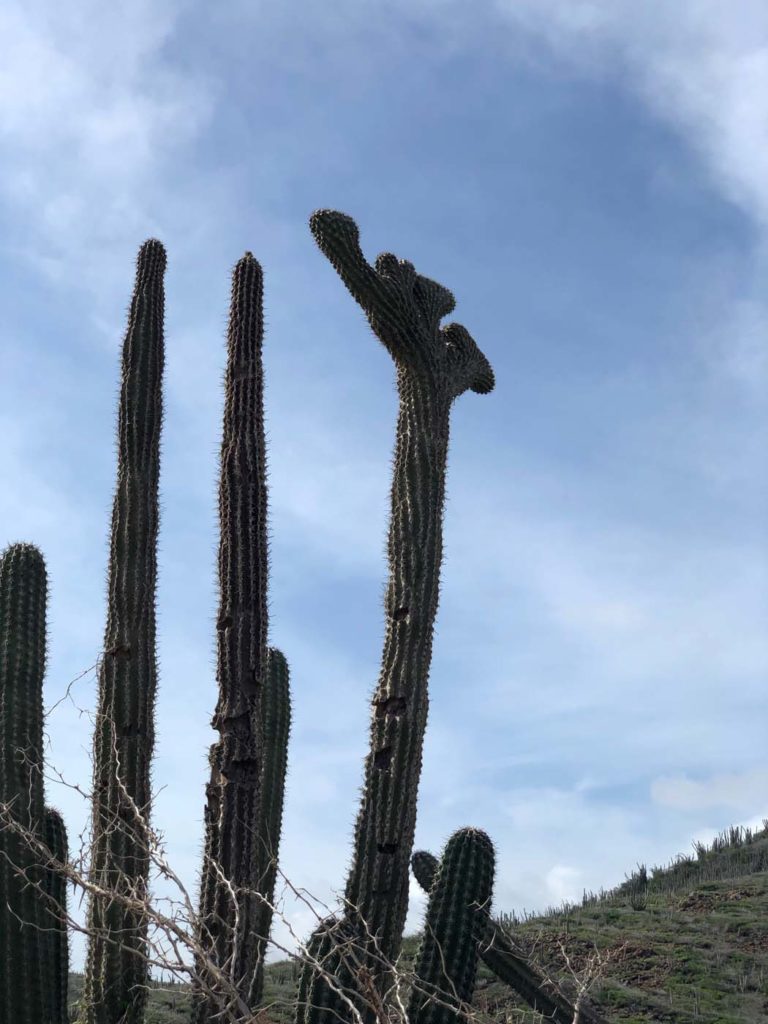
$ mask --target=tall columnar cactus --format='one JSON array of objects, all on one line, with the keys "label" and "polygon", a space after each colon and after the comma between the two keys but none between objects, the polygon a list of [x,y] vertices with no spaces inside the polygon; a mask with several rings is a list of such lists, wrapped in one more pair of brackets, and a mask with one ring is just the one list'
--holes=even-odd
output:
[{"label": "tall columnar cactus", "polygon": [[[263,943],[259,937],[261,910],[256,894],[268,864],[259,833],[263,760],[262,690],[267,657],[267,581],[268,577],[266,455],[263,415],[263,314],[262,307],[263,281],[261,267],[250,252],[238,261],[232,279],[219,492],[220,535],[218,565],[220,595],[217,622],[217,678],[220,693],[212,722],[220,737],[209,752],[210,771],[205,812],[206,833],[201,888],[201,944],[218,969],[225,971],[245,1006],[253,992]],[[202,990],[196,994],[195,1020],[207,1024],[217,1010],[215,1001]],[[201,960],[199,967],[205,984],[213,984]]]},{"label": "tall columnar cactus", "polygon": [[[0,803],[8,807],[16,822],[40,840],[44,840],[44,795],[42,765],[43,735],[42,691],[46,660],[46,619],[47,575],[42,553],[32,544],[18,543],[7,547],[0,561]],[[48,925],[44,900],[34,886],[45,885],[38,854],[17,834],[0,824],[0,1020],[22,1024],[38,1024],[49,1021],[49,978],[45,972],[48,935],[41,929]]]},{"label": "tall columnar cactus", "polygon": [[[493,919],[486,910],[475,918],[476,935],[480,957],[488,968],[503,982],[508,985],[536,1011],[555,1024],[572,1024],[576,1017],[576,1008],[557,988],[552,981],[546,978],[514,947],[507,934]],[[416,881],[426,893],[430,894],[438,870],[439,860],[428,851],[415,851],[412,857],[411,865]],[[593,1008],[581,1005],[579,1009],[579,1020],[584,1024],[607,1024]]]},{"label": "tall columnar cactus", "polygon": [[[407,908],[408,868],[415,827],[417,794],[428,705],[427,687],[442,558],[442,523],[451,402],[468,389],[484,395],[494,389],[494,371],[465,328],[455,322],[441,327],[440,320],[454,309],[454,295],[441,285],[417,273],[412,264],[389,253],[380,254],[372,267],[360,251],[358,228],[351,218],[333,210],[318,210],[309,221],[315,239],[365,313],[372,328],[395,362],[400,405],[398,419],[388,544],[389,576],[385,599],[386,631],[380,676],[372,701],[372,722],[361,805],[356,822],[353,858],[345,893],[348,919],[355,921],[361,944],[371,949],[374,937],[381,955],[391,962],[398,956]],[[310,1011],[313,1024],[349,1017],[348,1009],[318,994],[318,1002],[328,1009]],[[387,974],[372,951],[367,964],[380,994],[386,988]]]},{"label": "tall columnar cactus", "polygon": [[[108,608],[103,657],[100,665],[98,703],[94,747],[93,843],[91,870],[93,882],[112,890],[145,890],[148,870],[146,836],[137,810],[146,822],[150,812],[150,770],[154,744],[154,710],[157,679],[155,600],[157,561],[159,459],[162,412],[162,378],[164,363],[164,275],[167,255],[160,242],[152,238],[142,245],[138,255],[135,284],[123,347],[118,423],[118,471],[113,507],[108,582]],[[143,1018],[148,972],[145,958],[147,926],[141,915],[124,907],[118,900],[93,898],[89,910],[90,937],[86,966],[83,1005],[86,1024],[138,1024]]]},{"label": "tall columnar cactus", "polygon": [[409,1005],[408,1019],[411,1024],[455,1024],[460,1019],[458,1011],[470,1004],[474,991],[478,963],[477,914],[487,913],[491,902],[494,876],[495,853],[489,837],[480,830],[465,827],[456,832],[447,843],[430,891],[423,936],[414,967],[415,978]]},{"label": "tall columnar cactus", "polygon": [[265,948],[271,925],[282,821],[285,779],[287,771],[287,753],[291,714],[288,664],[282,652],[275,648],[268,648],[266,683],[262,697],[263,751],[261,810],[258,824],[260,845],[265,857],[264,874],[257,889],[267,900],[259,908],[256,933],[262,941],[257,958],[257,972],[248,1002],[250,1007],[259,1007],[263,991],[264,976],[263,972]]},{"label": "tall columnar cactus", "polygon": [[[46,890],[49,900],[50,916],[47,935],[48,943],[46,969],[48,979],[47,983],[50,999],[50,1019],[53,1024],[65,1024],[69,1021],[68,1008],[68,985],[69,963],[68,940],[66,921],[67,902],[66,897],[66,880],[56,870],[46,869]],[[51,807],[45,807],[45,841],[54,858],[61,863],[67,860],[67,837],[64,822],[59,811]]]}]

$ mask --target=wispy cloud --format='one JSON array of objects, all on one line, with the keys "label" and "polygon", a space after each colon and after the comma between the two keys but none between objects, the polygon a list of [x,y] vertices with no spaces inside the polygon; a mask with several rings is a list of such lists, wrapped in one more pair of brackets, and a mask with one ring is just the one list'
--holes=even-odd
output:
[{"label": "wispy cloud", "polygon": [[3,143],[4,169],[0,187],[13,214],[10,250],[33,263],[55,282],[70,283],[79,271],[106,288],[105,275],[116,243],[130,238],[132,247],[156,225],[157,172],[167,169],[167,161],[192,143],[209,118],[214,104],[213,83],[173,65],[162,53],[182,12],[182,5],[168,0],[158,3],[141,2],[122,8],[106,8],[90,0],[80,0],[64,11],[42,1],[24,5],[11,0],[0,11],[3,60],[0,72],[0,137]]},{"label": "wispy cloud", "polygon": [[752,813],[755,807],[766,805],[765,795],[768,790],[768,770],[761,767],[738,773],[720,774],[697,780],[686,776],[662,777],[653,782],[651,792],[653,800],[665,806],[682,810],[716,809],[734,821]]}]

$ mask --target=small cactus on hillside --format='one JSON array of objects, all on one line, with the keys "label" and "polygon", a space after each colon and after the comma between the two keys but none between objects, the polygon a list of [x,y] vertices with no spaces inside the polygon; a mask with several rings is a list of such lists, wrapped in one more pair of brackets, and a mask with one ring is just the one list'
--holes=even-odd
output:
[{"label": "small cactus on hillside", "polygon": [[465,828],[459,830],[449,839],[430,889],[423,936],[414,967],[415,979],[409,1005],[408,1019],[411,1024],[455,1024],[459,1019],[459,1011],[469,1006],[473,996],[478,964],[477,918],[479,914],[488,913],[492,896],[495,865],[495,853],[490,838],[479,829]]},{"label": "small cactus on hillside", "polygon": [[[576,1017],[576,1009],[551,981],[545,978],[520,952],[515,949],[506,933],[485,910],[476,917],[475,924],[480,958],[499,980],[508,985],[536,1011],[555,1024],[572,1024]],[[430,894],[438,870],[439,862],[435,856],[427,851],[415,851],[411,860],[411,866],[417,882],[426,893]],[[606,1024],[603,1018],[592,1008],[580,1005],[578,1020],[583,1024]]]}]

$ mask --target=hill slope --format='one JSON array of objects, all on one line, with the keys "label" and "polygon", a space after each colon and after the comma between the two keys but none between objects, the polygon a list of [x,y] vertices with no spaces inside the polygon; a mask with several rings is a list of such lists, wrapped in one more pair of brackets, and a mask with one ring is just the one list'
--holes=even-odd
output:
[{"label": "hill slope", "polygon": [[[577,980],[589,973],[590,959],[597,975],[589,991],[594,1004],[609,1020],[631,1024],[662,1021],[672,1024],[768,1024],[768,824],[758,831],[729,828],[708,847],[698,843],[693,857],[678,857],[667,867],[640,868],[615,889],[585,896],[581,904],[566,906],[524,919],[502,913],[497,919],[517,945],[573,997]],[[481,964],[475,1000],[479,1021],[502,1024],[539,1024],[543,1018],[530,1011]],[[277,1024],[292,1022],[298,972],[296,963],[287,960],[268,965],[265,995],[269,1019]],[[189,992],[181,985],[152,991],[147,1024],[185,1024],[189,1019]],[[407,968],[414,958],[418,935],[405,940],[401,966]],[[81,988],[81,977],[72,975],[72,996],[75,1001]]]}]

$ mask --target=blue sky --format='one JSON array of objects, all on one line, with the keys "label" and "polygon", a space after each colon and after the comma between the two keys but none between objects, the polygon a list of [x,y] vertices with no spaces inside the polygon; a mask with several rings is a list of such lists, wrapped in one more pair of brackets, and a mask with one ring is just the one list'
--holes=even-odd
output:
[{"label": "blue sky", "polygon": [[[5,58],[0,74],[0,326],[0,538],[38,543],[50,571],[48,705],[98,657],[103,631],[119,353],[138,246],[151,235],[166,245],[166,380],[158,614],[160,671],[156,819],[182,877],[194,888],[199,863],[206,750],[212,739],[217,467],[230,270],[245,249],[252,249],[265,271],[265,361],[271,544],[270,635],[291,666],[294,708],[281,867],[292,881],[326,901],[344,885],[383,634],[384,547],[397,400],[391,361],[307,230],[312,209],[333,206],[356,218],[367,256],[390,250],[455,291],[456,312],[493,364],[498,384],[491,396],[464,395],[453,408],[444,561],[416,844],[436,852],[455,827],[485,827],[497,845],[496,910],[537,909],[619,881],[639,862],[661,863],[731,823],[753,823],[768,815],[764,745],[768,646],[768,500],[765,454],[768,437],[768,15],[762,2],[635,5],[624,0],[434,0],[225,4],[138,0],[121,13],[89,1],[8,3],[0,12]],[[64,702],[49,717],[50,761],[71,781],[89,783],[91,722]],[[88,818],[79,796],[48,783],[75,838]],[[286,900],[285,914],[300,936],[312,926],[309,910]],[[79,707],[95,705],[92,672],[72,687]],[[414,888],[408,927],[418,927],[423,904]]]}]

